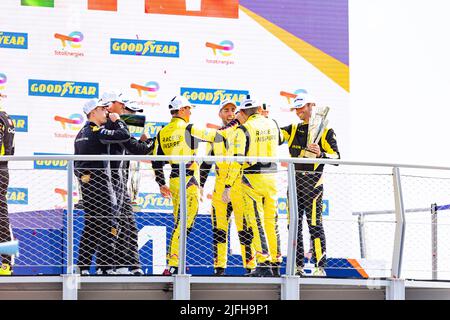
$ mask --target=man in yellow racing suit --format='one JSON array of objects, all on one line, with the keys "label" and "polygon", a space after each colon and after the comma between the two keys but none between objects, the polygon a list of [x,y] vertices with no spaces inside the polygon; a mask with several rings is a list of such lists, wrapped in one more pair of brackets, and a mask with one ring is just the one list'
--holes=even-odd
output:
[{"label": "man in yellow racing suit", "polygon": [[[228,133],[233,130],[231,126],[218,130],[213,129],[199,128],[189,123],[192,105],[184,96],[176,96],[169,102],[169,107],[172,117],[171,122],[161,129],[157,135],[154,150],[154,155],[177,156],[188,156],[195,155],[200,141],[215,142],[219,142],[227,138]],[[163,274],[167,276],[178,272],[179,252],[180,216],[179,211],[180,207],[179,194],[180,183],[179,178],[179,161],[169,161],[171,168],[169,187],[166,185],[163,171],[164,161],[153,161],[152,165],[155,171],[155,178],[160,188],[161,194],[165,197],[171,197],[173,201],[173,213],[175,221],[175,226],[169,242],[167,259],[169,264]],[[199,166],[197,162],[192,161],[186,164],[187,232],[189,235],[198,211],[199,203]]]},{"label": "man in yellow racing suit", "polygon": [[[235,183],[231,189],[231,202],[227,203],[223,203],[222,196],[225,186],[225,179],[227,175],[228,165],[227,161],[215,162],[215,185],[212,197],[212,210],[211,214],[213,231],[214,275],[224,275],[227,264],[228,252],[228,237],[231,214],[233,211],[236,226],[240,243],[243,266],[249,274],[256,267],[255,250],[252,244],[253,235],[251,229],[244,216],[244,207],[240,179]],[[225,100],[220,103],[219,116],[222,121],[224,127],[229,126],[238,121],[235,114],[236,110],[236,103],[232,100]],[[228,140],[224,139],[223,141],[208,144],[207,154],[211,156],[223,156],[227,154]],[[203,188],[213,163],[207,162],[203,162],[200,168],[200,186]]]},{"label": "man in yellow racing suit", "polygon": [[[273,276],[272,264],[278,267],[282,260],[279,235],[277,221],[278,217],[277,206],[277,196],[276,177],[277,167],[275,162],[246,162],[242,163],[236,162],[231,162],[225,184],[225,189],[222,197],[225,202],[230,202],[231,187],[241,178],[243,202],[245,206],[246,219],[253,230],[253,242],[256,252],[257,268],[248,276]],[[234,131],[233,136],[230,140],[230,153],[236,156],[263,157],[276,157],[278,146],[283,139],[279,128],[276,122],[263,116],[259,113],[261,105],[248,97],[240,105],[239,111],[246,121]]]}]

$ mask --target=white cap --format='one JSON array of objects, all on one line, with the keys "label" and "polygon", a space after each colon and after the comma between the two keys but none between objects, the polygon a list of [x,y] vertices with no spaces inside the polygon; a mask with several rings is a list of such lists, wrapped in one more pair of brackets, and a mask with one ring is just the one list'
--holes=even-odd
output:
[{"label": "white cap", "polygon": [[221,101],[219,108],[219,110],[220,110],[228,104],[232,104],[232,105],[236,106],[236,102],[235,101],[230,99],[226,99],[226,100]]},{"label": "white cap", "polygon": [[260,106],[261,104],[255,100],[250,98],[250,95],[247,95],[246,99],[240,102],[239,110],[254,108]]},{"label": "white cap", "polygon": [[87,115],[98,106],[108,106],[108,103],[101,99],[90,99],[84,104],[83,109],[84,113]]},{"label": "white cap", "polygon": [[306,93],[299,93],[294,100],[292,106],[292,108],[300,108],[304,107],[307,103],[315,103],[315,102],[314,98],[310,95]]},{"label": "white cap", "polygon": [[145,110],[138,105],[136,101],[128,100],[124,103],[126,109],[128,109],[134,112],[142,112]]},{"label": "white cap", "polygon": [[105,101],[109,104],[111,104],[116,101],[121,103],[126,104],[126,102],[130,100],[129,98],[128,98],[123,94],[119,92],[112,91],[110,92],[106,92],[102,95],[101,99]]},{"label": "white cap", "polygon": [[186,97],[177,95],[178,96],[173,97],[170,102],[168,107],[170,111],[175,110],[179,110],[184,107],[188,106],[189,107],[196,107],[190,103]]}]

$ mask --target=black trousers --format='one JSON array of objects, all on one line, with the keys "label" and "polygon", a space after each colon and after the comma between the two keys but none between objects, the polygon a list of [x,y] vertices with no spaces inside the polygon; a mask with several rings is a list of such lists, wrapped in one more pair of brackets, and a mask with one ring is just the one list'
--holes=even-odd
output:
[{"label": "black trousers", "polygon": [[84,227],[82,231],[79,248],[78,265],[81,270],[89,270],[93,257],[95,254],[97,268],[104,270],[114,268],[116,263],[114,260],[114,251],[116,246],[118,230],[117,219],[117,210],[111,195],[111,184],[105,176],[94,172],[88,182],[79,181],[81,188],[83,203],[83,208],[85,212],[84,219]]},{"label": "black trousers", "polygon": [[296,262],[298,267],[304,267],[304,261],[303,224],[303,217],[306,216],[308,226],[311,238],[313,259],[318,267],[326,267],[326,243],[325,234],[322,221],[322,209],[323,185],[320,181],[322,176],[321,172],[317,173],[301,172],[296,172],[296,184],[298,211],[298,215],[299,219],[297,241]]},{"label": "black trousers", "polygon": [[138,232],[136,224],[135,215],[131,204],[131,200],[127,192],[125,192],[124,201],[118,216],[118,234],[117,243],[114,254],[117,265],[117,268],[126,267],[132,269],[130,270],[141,268],[138,249]]},{"label": "black trousers", "polygon": [[[9,184],[9,172],[7,167],[0,167],[0,242],[6,242],[11,240],[10,225],[9,217],[8,213],[7,196],[6,198],[7,193],[7,189]],[[2,264],[3,263],[11,264],[11,256],[7,255],[1,255]]]}]

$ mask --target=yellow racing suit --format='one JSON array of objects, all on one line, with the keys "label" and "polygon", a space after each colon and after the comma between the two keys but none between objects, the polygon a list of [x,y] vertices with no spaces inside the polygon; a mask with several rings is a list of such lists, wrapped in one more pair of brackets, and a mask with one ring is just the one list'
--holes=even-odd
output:
[{"label": "yellow racing suit", "polygon": [[[296,179],[296,185],[299,221],[298,226],[297,243],[296,262],[297,268],[303,268],[304,264],[303,222],[303,214],[307,219],[307,223],[311,237],[313,258],[317,267],[326,267],[326,239],[322,221],[322,213],[323,181],[322,177],[324,164],[305,164],[295,163]],[[282,133],[285,141],[287,141],[291,157],[302,157],[302,153],[307,146],[308,123],[301,123],[299,124],[294,124],[281,128]],[[334,130],[326,127],[318,144],[320,148],[321,152],[320,158],[340,159],[340,155]]]},{"label": "yellow racing suit", "polygon": [[[253,234],[253,242],[256,252],[256,262],[261,266],[273,263],[281,263],[282,259],[280,247],[280,241],[277,222],[278,216],[277,208],[276,163],[272,162],[266,163],[258,162],[250,163],[246,162],[242,164],[237,162],[231,162],[229,166],[228,174],[225,183],[226,187],[232,187],[237,183],[241,182],[245,217],[251,227]],[[277,149],[283,138],[277,124],[274,120],[266,118],[258,114],[252,114],[245,123],[237,128],[230,139],[229,152],[235,156],[264,157],[277,157]]]},{"label": "yellow racing suit", "polygon": [[[256,268],[255,250],[252,244],[253,236],[252,231],[244,216],[244,199],[242,196],[242,188],[239,176],[231,189],[231,202],[227,204],[223,202],[222,195],[225,188],[225,181],[229,166],[227,162],[215,162],[215,185],[212,197],[212,208],[211,217],[213,232],[214,268],[226,268],[227,264],[228,250],[228,241],[229,225],[232,211],[234,214],[235,222],[239,237],[243,267],[249,270]],[[223,141],[211,143],[208,144],[207,154],[213,156],[222,156],[227,155],[228,144],[228,140],[224,139]],[[205,162],[201,164],[200,176],[200,184],[203,188],[212,164]]]},{"label": "yellow racing suit", "polygon": [[[177,117],[173,117],[170,123],[161,129],[157,135],[154,151],[154,155],[163,155],[167,156],[184,155],[195,155],[200,141],[215,142],[219,142],[226,138],[227,134],[232,131],[232,127],[226,127],[221,130],[200,128],[188,123],[184,119]],[[180,186],[179,175],[179,161],[169,161],[171,168],[169,187],[172,195],[173,205],[173,212],[175,223],[175,227],[169,242],[167,259],[169,267],[178,267],[180,223],[179,208],[180,204],[179,197],[179,190]],[[189,235],[199,208],[199,166],[197,162],[192,161],[186,164],[186,165],[187,231]],[[165,184],[164,174],[162,169],[165,163],[162,161],[154,161],[152,165],[155,170],[156,181],[160,187]]]}]

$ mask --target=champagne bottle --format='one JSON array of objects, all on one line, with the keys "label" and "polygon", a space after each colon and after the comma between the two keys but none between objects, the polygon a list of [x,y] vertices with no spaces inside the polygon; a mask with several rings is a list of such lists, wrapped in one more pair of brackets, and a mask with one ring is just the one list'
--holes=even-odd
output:
[{"label": "champagne bottle", "polygon": [[145,119],[146,119],[145,115],[131,114],[123,114],[119,116],[127,125],[139,127],[145,128]]}]

